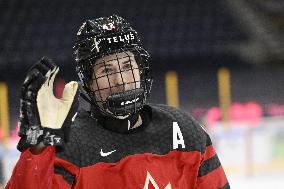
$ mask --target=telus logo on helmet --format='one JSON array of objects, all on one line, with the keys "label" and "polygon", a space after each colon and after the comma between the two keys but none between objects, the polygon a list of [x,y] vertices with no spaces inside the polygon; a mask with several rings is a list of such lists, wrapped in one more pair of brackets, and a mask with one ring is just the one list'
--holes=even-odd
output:
[{"label": "telus logo on helmet", "polygon": [[113,38],[107,38],[108,42],[111,44],[113,42],[117,42],[115,43],[119,42],[122,42],[127,41],[129,44],[129,41],[134,39],[134,37],[135,39],[134,34],[130,33],[128,34],[116,36],[111,37]]},{"label": "telus logo on helmet", "polygon": [[106,38],[98,38],[94,37],[93,40],[94,44],[92,45],[94,46],[91,50],[91,52],[93,52],[95,48],[96,49],[98,53],[100,50],[100,46],[99,46],[101,42],[106,41],[109,43],[107,44],[117,43],[122,42],[123,43],[127,42],[125,43],[130,43],[131,41],[135,39],[135,35],[131,32],[127,34],[114,36]]}]

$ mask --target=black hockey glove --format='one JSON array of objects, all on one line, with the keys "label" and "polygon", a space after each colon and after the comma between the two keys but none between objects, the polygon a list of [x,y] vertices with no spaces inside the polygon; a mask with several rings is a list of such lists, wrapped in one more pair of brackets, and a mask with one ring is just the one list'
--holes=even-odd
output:
[{"label": "black hockey glove", "polygon": [[62,99],[57,99],[53,93],[53,84],[55,77],[59,70],[59,68],[50,60],[46,58],[43,58],[30,69],[22,86],[21,91],[20,111],[19,126],[20,126],[19,135],[21,138],[17,146],[18,150],[23,151],[25,148],[35,146],[42,142],[45,146],[52,145],[63,147],[65,141],[67,141],[72,118],[76,114],[78,103],[78,83],[73,81],[69,82],[64,89]]}]

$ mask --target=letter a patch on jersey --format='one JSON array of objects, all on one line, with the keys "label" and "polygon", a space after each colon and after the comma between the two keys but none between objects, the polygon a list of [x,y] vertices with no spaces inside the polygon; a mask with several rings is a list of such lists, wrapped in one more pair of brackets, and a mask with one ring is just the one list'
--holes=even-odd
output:
[{"label": "letter a patch on jersey", "polygon": [[185,148],[185,146],[183,136],[179,126],[178,127],[178,123],[177,122],[173,122],[173,149],[177,149],[180,144],[183,147],[181,148]]}]

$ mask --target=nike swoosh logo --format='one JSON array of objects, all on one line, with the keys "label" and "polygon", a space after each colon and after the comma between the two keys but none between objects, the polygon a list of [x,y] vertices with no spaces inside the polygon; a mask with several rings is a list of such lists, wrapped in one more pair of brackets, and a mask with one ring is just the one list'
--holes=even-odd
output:
[{"label": "nike swoosh logo", "polygon": [[109,151],[111,152],[106,152],[106,153],[102,151],[102,150],[101,148],[100,155],[103,157],[105,157],[111,154],[117,150]]}]

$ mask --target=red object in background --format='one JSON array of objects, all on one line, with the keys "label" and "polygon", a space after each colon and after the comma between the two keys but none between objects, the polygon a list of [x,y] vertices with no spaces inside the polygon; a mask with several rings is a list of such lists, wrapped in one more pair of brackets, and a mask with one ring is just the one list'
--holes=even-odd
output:
[{"label": "red object in background", "polygon": [[244,106],[240,103],[235,103],[231,105],[230,110],[230,121],[232,120],[237,121],[243,119],[245,111]]},{"label": "red object in background", "polygon": [[213,107],[209,109],[207,113],[207,127],[214,127],[216,123],[217,122],[221,120],[221,111],[219,107]]},{"label": "red object in background", "polygon": [[62,98],[63,91],[66,83],[65,80],[61,79],[57,79],[59,80],[56,80],[55,85],[55,96],[58,98]]},{"label": "red object in background", "polygon": [[[230,107],[230,121],[235,122],[245,123],[249,123],[249,125],[254,127],[258,126],[261,118],[262,118],[263,112],[261,105],[258,104],[254,102],[249,102],[245,104],[235,103]],[[243,126],[247,124],[239,124],[239,126]]]},{"label": "red object in background", "polygon": [[4,136],[4,133],[2,128],[0,126],[0,140],[2,140]]},{"label": "red object in background", "polygon": [[[230,122],[235,123],[236,126],[244,126],[248,125],[253,127],[257,127],[258,126],[263,115],[263,109],[260,104],[253,102],[249,102],[244,104],[240,103],[233,103],[230,108]],[[221,121],[221,111],[219,107],[213,107],[208,110],[207,115],[207,121],[208,127],[214,127],[216,123],[216,122]]]},{"label": "red object in background", "polygon": [[254,102],[249,102],[245,105],[246,113],[245,111],[246,115],[246,118],[250,120],[259,121],[259,120],[263,115],[263,111],[261,105]]},{"label": "red object in background", "polygon": [[268,104],[266,107],[266,111],[268,116],[284,116],[284,105],[274,104],[276,103],[270,103],[272,104]]},{"label": "red object in background", "polygon": [[206,116],[207,112],[207,109],[205,108],[195,108],[192,112],[193,117],[200,120],[201,119],[205,116]]},{"label": "red object in background", "polygon": [[17,122],[15,129],[11,130],[10,133],[10,140],[15,141],[19,141],[20,137],[18,136],[19,128],[19,122]]}]

